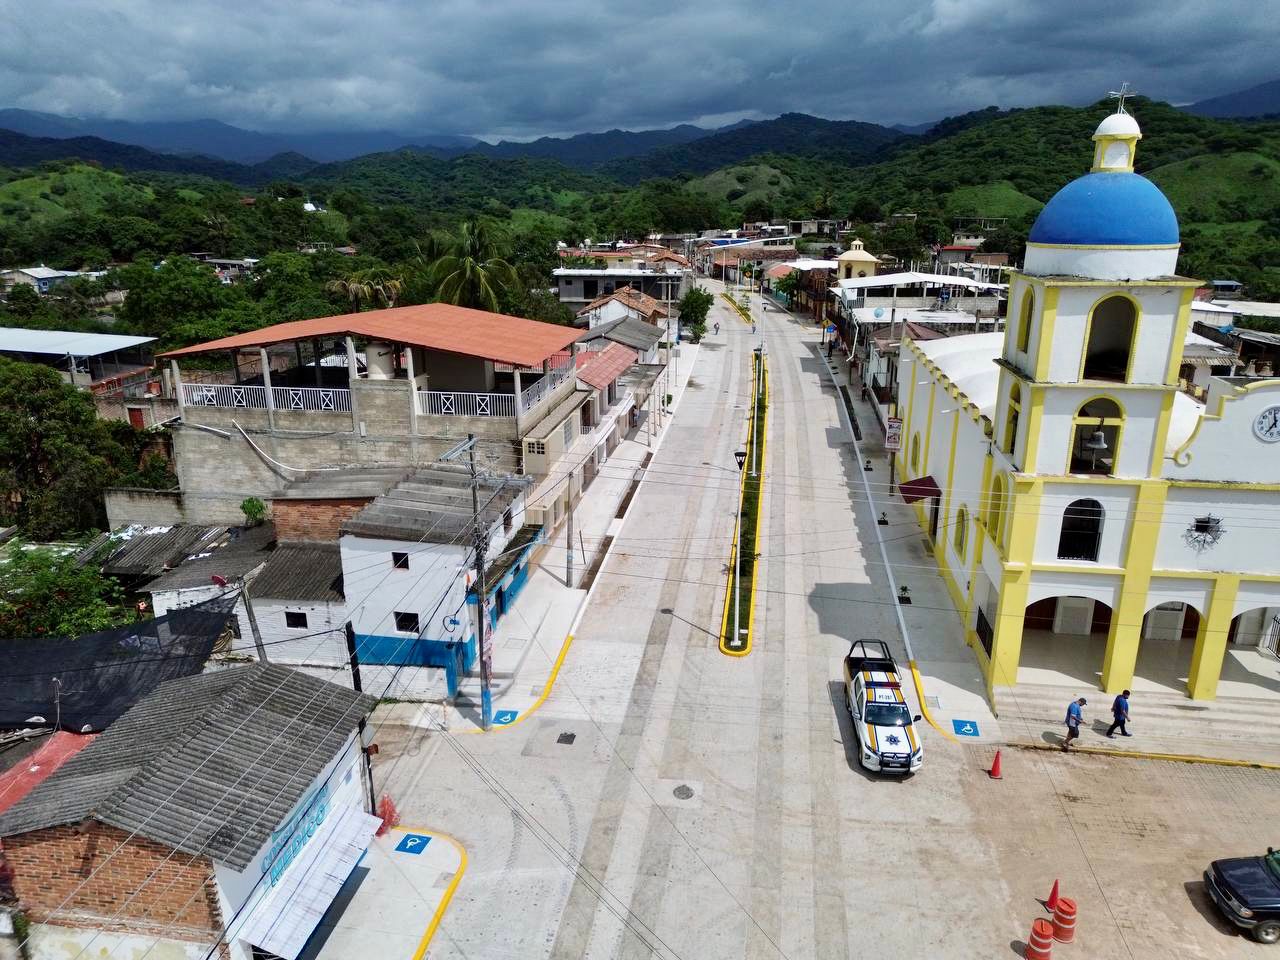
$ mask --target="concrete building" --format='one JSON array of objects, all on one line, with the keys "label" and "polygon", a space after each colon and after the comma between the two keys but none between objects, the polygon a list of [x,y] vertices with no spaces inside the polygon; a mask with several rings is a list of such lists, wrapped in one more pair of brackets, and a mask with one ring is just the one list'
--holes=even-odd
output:
[{"label": "concrete building", "polygon": [[[251,495],[271,502],[291,483],[320,470],[424,467],[469,433],[479,438],[478,458],[488,469],[515,474],[556,467],[545,459],[527,471],[523,439],[536,431],[557,429],[574,411],[564,405],[577,392],[574,358],[577,329],[440,304],[430,304],[286,323],[168,353],[182,416],[173,429],[178,491],[107,493],[108,514],[113,523],[240,522],[240,502]],[[180,365],[186,357],[216,353],[231,358],[237,382],[222,384],[184,382]],[[258,360],[251,376],[242,376],[241,360],[247,353]],[[323,361],[335,353],[346,360],[340,367]],[[363,370],[357,362],[358,352],[367,356]]]},{"label": "concrete building", "polygon": [[[263,643],[271,662],[296,668],[344,686],[351,686],[350,658],[345,635],[346,611],[339,544],[335,542],[292,541],[279,543],[250,582],[248,592]],[[234,653],[253,656],[254,644],[246,638],[239,641],[233,647]]]},{"label": "concrete building", "polygon": [[372,800],[358,728],[376,700],[279,666],[257,664],[162,683],[0,817],[0,831],[18,902],[30,921],[32,957],[154,954],[195,960],[215,954],[237,960],[269,956],[294,958],[334,902],[339,889],[355,867],[381,821],[368,813]]},{"label": "concrete building", "polygon": [[1015,309],[1005,332],[903,344],[899,380],[904,443],[897,458],[903,497],[914,504],[992,694],[1018,683],[1027,665],[1059,664],[1064,672],[1113,693],[1141,682],[1198,699],[1213,699],[1228,680],[1234,693],[1275,689],[1276,614],[1280,611],[1280,565],[1271,536],[1280,519],[1280,379],[1211,377],[1203,404],[1178,387],[1197,281],[1176,275],[1180,228],[1170,204],[1154,185],[1132,171],[1139,129],[1133,117],[1120,112],[1104,120],[1095,133],[1094,168],[1050,199],[1031,230],[1024,270],[1013,275],[1009,298]]},{"label": "concrete building", "polygon": [[861,239],[855,238],[850,241],[849,248],[836,258],[838,266],[836,276],[837,280],[875,276],[879,267],[879,259],[864,248],[864,243]]},{"label": "concrete building", "polygon": [[591,302],[578,311],[578,322],[591,328],[626,318],[640,320],[655,326],[662,326],[671,314],[657,299],[629,286],[624,286]]},{"label": "concrete building", "polygon": [[77,272],[60,270],[40,265],[33,267],[12,269],[0,271],[0,282],[9,288],[16,284],[24,284],[30,286],[43,296],[63,283],[81,275]]},{"label": "concrete building", "polygon": [[636,351],[637,363],[644,365],[659,364],[659,344],[666,332],[643,320],[627,317],[594,325],[578,341],[580,349],[590,351],[604,348],[607,343],[617,343]]},{"label": "concrete building", "polygon": [[111,392],[127,386],[139,386],[158,395],[162,389],[155,373],[151,346],[157,338],[136,336],[0,327],[0,355],[25,362],[46,365],[58,370],[66,382],[96,392]]},{"label": "concrete building", "polygon": [[614,266],[602,268],[564,267],[553,270],[558,299],[576,312],[602,297],[608,297],[620,289],[629,288],[663,303],[676,304],[687,289],[690,281],[687,268],[668,267],[668,261],[662,261],[657,268],[646,265]]}]

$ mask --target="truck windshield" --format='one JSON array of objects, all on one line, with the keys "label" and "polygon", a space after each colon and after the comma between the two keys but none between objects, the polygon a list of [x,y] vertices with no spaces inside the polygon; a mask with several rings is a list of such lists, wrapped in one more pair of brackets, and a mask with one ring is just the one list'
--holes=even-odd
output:
[{"label": "truck windshield", "polygon": [[910,723],[911,717],[905,705],[899,704],[870,703],[867,705],[865,722],[874,726],[905,726]]},{"label": "truck windshield", "polygon": [[1280,882],[1280,852],[1273,851],[1268,853],[1264,858],[1266,864],[1273,877]]}]

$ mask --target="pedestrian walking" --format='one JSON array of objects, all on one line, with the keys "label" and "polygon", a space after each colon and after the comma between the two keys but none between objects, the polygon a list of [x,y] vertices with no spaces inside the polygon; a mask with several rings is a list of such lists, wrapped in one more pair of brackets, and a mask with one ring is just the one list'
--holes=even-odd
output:
[{"label": "pedestrian walking", "polygon": [[713,326],[715,336],[719,334],[720,325],[717,320]]},{"label": "pedestrian walking", "polygon": [[751,328],[751,333],[754,334],[756,333],[756,325],[753,321]]},{"label": "pedestrian walking", "polygon": [[1081,697],[1069,704],[1065,720],[1068,732],[1061,746],[1062,752],[1067,752],[1071,742],[1079,737],[1080,726],[1083,721],[1082,709],[1087,703],[1086,698]]},{"label": "pedestrian walking", "polygon": [[827,340],[827,348],[826,353],[828,360],[832,357],[834,341],[834,338],[832,338]]},{"label": "pedestrian walking", "polygon": [[1116,697],[1112,706],[1113,722],[1108,729],[1106,734],[1107,738],[1113,738],[1117,727],[1123,736],[1128,737],[1133,735],[1126,730],[1126,724],[1129,718],[1129,704],[1130,690],[1125,690]]}]

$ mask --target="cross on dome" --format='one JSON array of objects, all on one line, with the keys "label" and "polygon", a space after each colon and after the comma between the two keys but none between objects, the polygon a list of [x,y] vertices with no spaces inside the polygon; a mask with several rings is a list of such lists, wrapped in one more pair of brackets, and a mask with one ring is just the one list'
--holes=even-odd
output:
[{"label": "cross on dome", "polygon": [[1127,96],[1135,95],[1137,91],[1131,91],[1128,82],[1124,81],[1118,91],[1109,91],[1108,97],[1118,101],[1117,106],[1116,113],[1122,116],[1126,114],[1124,103]]}]

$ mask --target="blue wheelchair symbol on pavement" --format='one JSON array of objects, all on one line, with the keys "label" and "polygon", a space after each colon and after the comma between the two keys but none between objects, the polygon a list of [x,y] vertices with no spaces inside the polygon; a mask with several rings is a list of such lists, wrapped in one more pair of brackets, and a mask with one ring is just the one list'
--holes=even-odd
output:
[{"label": "blue wheelchair symbol on pavement", "polygon": [[431,840],[429,836],[414,834],[406,834],[395,848],[395,852],[402,852],[415,855],[420,855]]},{"label": "blue wheelchair symbol on pavement", "polygon": [[966,720],[952,719],[954,733],[959,736],[974,737],[979,736],[979,728],[977,722]]},{"label": "blue wheelchair symbol on pavement", "polygon": [[494,725],[508,725],[512,723],[518,714],[518,711],[506,710],[495,712],[492,721]]}]

